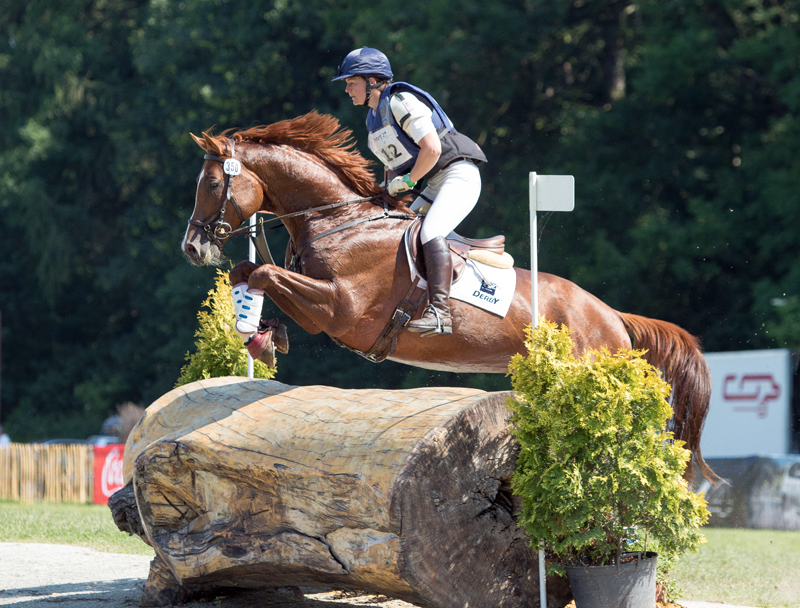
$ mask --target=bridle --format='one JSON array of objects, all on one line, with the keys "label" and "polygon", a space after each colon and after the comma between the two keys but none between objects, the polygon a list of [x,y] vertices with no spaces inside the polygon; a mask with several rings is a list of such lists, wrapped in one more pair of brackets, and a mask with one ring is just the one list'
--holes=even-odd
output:
[{"label": "bridle", "polygon": [[232,204],[243,226],[245,221],[239,205],[232,193],[232,184],[233,178],[241,173],[241,162],[235,159],[235,140],[229,139],[231,150],[231,157],[226,159],[209,153],[204,155],[204,160],[213,160],[223,164],[223,171],[227,180],[226,195],[220,209],[207,220],[203,221],[189,219],[188,223],[202,228],[210,240],[221,248],[223,239],[239,232],[241,228],[233,231],[229,223],[224,221],[224,214],[229,200]]}]

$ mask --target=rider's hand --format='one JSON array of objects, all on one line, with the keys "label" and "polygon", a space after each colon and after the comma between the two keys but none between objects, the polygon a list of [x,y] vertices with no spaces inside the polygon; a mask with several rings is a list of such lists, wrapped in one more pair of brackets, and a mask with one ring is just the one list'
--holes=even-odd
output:
[{"label": "rider's hand", "polygon": [[412,182],[410,178],[410,173],[405,175],[395,177],[388,184],[387,190],[390,195],[394,197],[403,192],[411,190],[416,184],[416,182]]}]

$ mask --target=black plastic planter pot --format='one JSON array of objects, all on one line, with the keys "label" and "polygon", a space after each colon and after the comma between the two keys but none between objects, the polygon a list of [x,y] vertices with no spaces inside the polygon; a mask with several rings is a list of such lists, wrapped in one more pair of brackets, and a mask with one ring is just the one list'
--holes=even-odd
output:
[{"label": "black plastic planter pot", "polygon": [[566,566],[567,573],[577,608],[655,608],[657,552],[635,553],[624,553],[622,557],[635,556],[636,560],[629,563],[623,563],[619,566],[613,565],[586,567]]}]

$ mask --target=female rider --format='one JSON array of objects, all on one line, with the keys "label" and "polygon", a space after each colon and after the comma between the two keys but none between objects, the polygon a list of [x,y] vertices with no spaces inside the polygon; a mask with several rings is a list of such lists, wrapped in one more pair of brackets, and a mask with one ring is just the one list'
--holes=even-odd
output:
[{"label": "female rider", "polygon": [[486,162],[486,157],[476,143],[456,130],[450,120],[431,95],[405,82],[392,83],[393,74],[387,57],[380,50],[364,47],[353,51],[346,56],[333,81],[345,79],[347,93],[355,104],[369,107],[366,123],[369,134],[369,147],[386,167],[389,195],[395,196],[412,189],[421,180],[427,180],[426,187],[410,207],[415,211],[427,202],[432,203],[420,230],[428,287],[428,304],[420,319],[409,324],[409,330],[428,336],[453,333],[449,299],[452,276],[452,262],[446,238],[474,208],[482,188],[478,165]]}]

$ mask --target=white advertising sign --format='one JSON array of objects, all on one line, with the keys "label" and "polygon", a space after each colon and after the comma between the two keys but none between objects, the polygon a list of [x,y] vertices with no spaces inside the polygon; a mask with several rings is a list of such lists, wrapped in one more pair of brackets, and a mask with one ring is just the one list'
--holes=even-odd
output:
[{"label": "white advertising sign", "polygon": [[701,447],[704,458],[749,456],[756,455],[781,455],[789,453],[790,446],[791,378],[790,353],[787,349],[704,354],[712,374],[713,385],[710,406],[701,441]]}]

